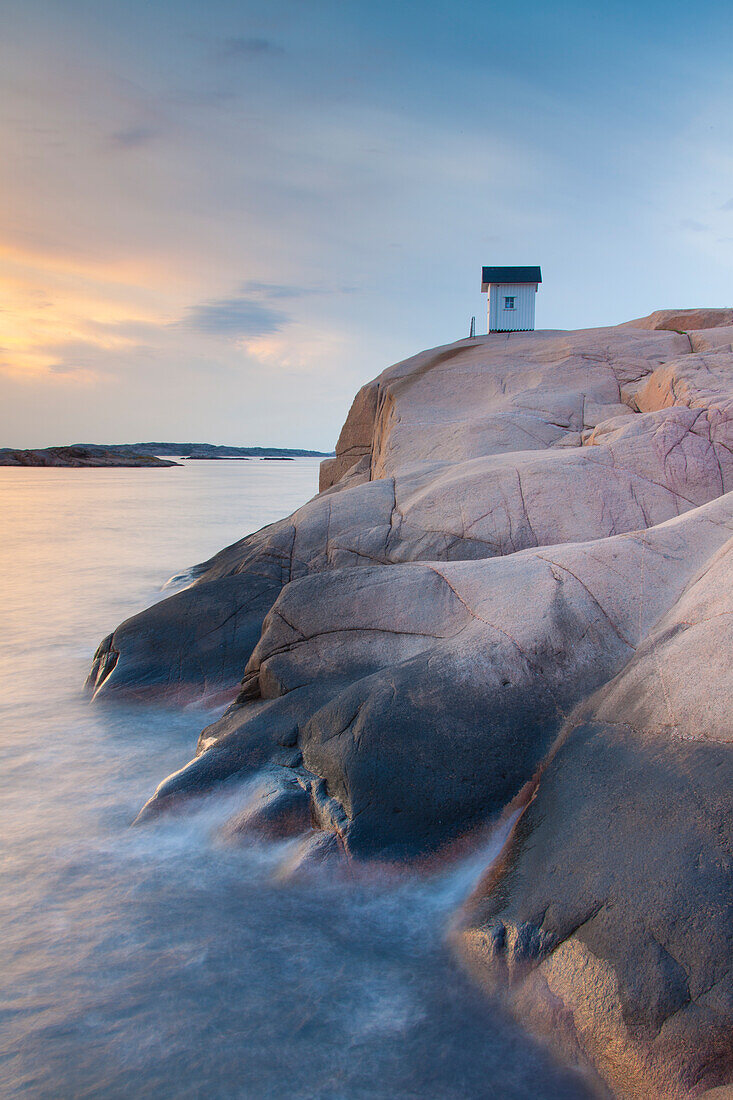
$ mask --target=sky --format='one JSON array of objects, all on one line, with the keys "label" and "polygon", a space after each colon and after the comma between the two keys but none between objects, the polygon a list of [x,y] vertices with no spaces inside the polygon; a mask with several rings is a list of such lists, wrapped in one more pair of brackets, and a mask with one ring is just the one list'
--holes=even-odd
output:
[{"label": "sky", "polygon": [[467,335],[472,314],[485,332],[481,265],[541,264],[544,278],[537,299],[537,328],[572,328],[614,324],[663,308],[732,305],[733,293],[733,4],[726,2],[664,3],[435,0],[238,0],[1,0],[0,63],[0,446],[27,447],[77,442],[192,441],[332,449],[356,388],[394,361]]}]

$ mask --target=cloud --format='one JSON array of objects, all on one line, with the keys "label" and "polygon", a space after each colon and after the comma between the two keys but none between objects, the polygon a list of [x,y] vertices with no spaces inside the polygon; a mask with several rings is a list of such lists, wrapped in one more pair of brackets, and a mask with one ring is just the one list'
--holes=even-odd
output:
[{"label": "cloud", "polygon": [[154,340],[158,336],[163,334],[168,325],[165,320],[151,321],[125,317],[121,320],[99,321],[92,318],[85,319],[84,330],[101,346],[111,347]]},{"label": "cloud", "polygon": [[37,347],[37,351],[46,357],[44,371],[57,376],[67,376],[70,380],[90,382],[98,380],[103,372],[102,366],[106,359],[114,355],[114,351],[102,347],[92,341],[81,339],[58,341]]},{"label": "cloud", "polygon": [[323,295],[338,295],[355,293],[357,288],[349,285],[315,286],[308,287],[301,284],[296,285],[276,284],[254,281],[249,281],[240,288],[243,295],[266,299],[300,299],[312,296]]},{"label": "cloud", "polygon": [[304,324],[292,323],[286,333],[268,335],[242,340],[241,349],[262,364],[291,373],[318,376],[322,379],[329,379],[342,373],[344,360],[348,358],[349,342],[345,333],[332,329],[314,329]]},{"label": "cloud", "polygon": [[300,285],[277,284],[250,280],[240,286],[233,297],[208,300],[188,308],[180,325],[189,330],[207,336],[215,336],[239,340],[244,342],[271,337],[293,322],[292,315],[273,303],[297,300],[316,295],[349,293],[354,289],[346,286],[334,290],[321,287],[307,287]]},{"label": "cloud", "polygon": [[258,37],[230,37],[223,42],[220,52],[221,57],[231,60],[251,58],[268,54],[273,55],[282,54],[284,49],[269,39]]},{"label": "cloud", "polygon": [[[271,336],[280,331],[291,319],[290,315],[270,302],[292,301],[323,293],[322,289],[305,287],[300,285],[277,284],[251,280],[240,286],[233,297],[208,300],[188,308],[182,323],[185,328],[204,335],[234,338],[254,339]],[[342,292],[348,292],[348,288],[342,288]]]},{"label": "cloud", "polygon": [[248,281],[241,288],[243,294],[266,299],[293,299],[305,297],[317,292],[311,289],[301,286],[295,286],[279,284],[275,284],[253,281]]},{"label": "cloud", "polygon": [[57,362],[49,365],[47,369],[52,373],[57,374],[69,374],[78,372],[81,368],[76,365],[69,364],[71,363]]},{"label": "cloud", "polygon": [[287,315],[252,296],[237,296],[237,297],[209,300],[188,308],[183,323],[184,327],[205,335],[238,338],[242,337],[253,338],[271,335],[279,331],[288,320]]},{"label": "cloud", "polygon": [[733,197],[727,201],[720,207],[721,211],[733,212]]},{"label": "cloud", "polygon": [[710,227],[693,219],[685,219],[680,222],[681,228],[697,233],[709,232]]},{"label": "cloud", "polygon": [[121,149],[134,149],[148,144],[158,137],[160,132],[149,126],[140,125],[123,129],[115,132],[110,135],[110,140],[113,145]]}]

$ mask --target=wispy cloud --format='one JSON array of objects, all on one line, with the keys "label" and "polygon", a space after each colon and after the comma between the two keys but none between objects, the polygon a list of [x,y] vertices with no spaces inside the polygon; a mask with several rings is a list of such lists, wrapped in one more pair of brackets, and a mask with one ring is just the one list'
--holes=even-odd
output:
[{"label": "wispy cloud", "polygon": [[212,299],[191,307],[187,310],[183,322],[184,327],[201,334],[231,338],[247,337],[252,338],[271,335],[281,330],[288,319],[286,314],[251,296],[239,296],[230,298]]},{"label": "wispy cloud", "polygon": [[113,132],[110,136],[111,143],[116,147],[122,149],[134,149],[148,144],[156,139],[160,136],[160,132],[152,127],[143,125],[126,128]]},{"label": "wispy cloud", "polygon": [[349,351],[348,335],[337,329],[313,329],[306,324],[295,322],[285,332],[248,339],[242,342],[242,349],[254,359],[272,369],[288,372],[292,375],[312,375],[325,379],[337,376]]},{"label": "wispy cloud", "polygon": [[70,363],[58,362],[49,365],[47,369],[52,373],[57,374],[72,374],[80,369],[78,365],[74,365]]},{"label": "wispy cloud", "polygon": [[249,281],[241,287],[243,294],[266,299],[294,299],[304,297],[314,293],[314,290],[300,286],[273,284],[255,281]]},{"label": "wispy cloud", "polygon": [[358,288],[352,285],[324,284],[307,286],[300,284],[291,285],[285,284],[275,284],[251,280],[241,285],[240,292],[245,295],[268,300],[289,299],[294,300],[317,296],[347,295],[355,293]]},{"label": "wispy cloud", "polygon": [[733,212],[733,197],[723,204],[720,208],[723,211],[729,212]]},{"label": "wispy cloud", "polygon": [[[271,336],[280,331],[291,321],[291,315],[272,302],[293,301],[330,292],[322,289],[297,285],[277,284],[253,280],[243,283],[232,297],[207,300],[189,307],[181,323],[185,328],[204,335],[251,339]],[[339,292],[347,292],[349,288],[344,288]]]},{"label": "wispy cloud", "polygon": [[685,229],[691,232],[698,233],[702,233],[709,232],[710,228],[709,226],[694,219],[687,218],[682,220],[680,223],[681,228]]},{"label": "wispy cloud", "polygon": [[245,59],[266,55],[278,55],[284,52],[281,46],[269,39],[261,37],[234,36],[226,39],[222,44],[220,52],[221,57],[228,60]]}]

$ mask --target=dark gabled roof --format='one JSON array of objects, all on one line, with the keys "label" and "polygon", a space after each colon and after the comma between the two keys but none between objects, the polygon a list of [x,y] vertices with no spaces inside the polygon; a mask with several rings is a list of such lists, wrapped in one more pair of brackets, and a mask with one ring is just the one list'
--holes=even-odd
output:
[{"label": "dark gabled roof", "polygon": [[527,266],[523,267],[482,267],[482,291],[486,290],[489,284],[504,283],[542,283],[541,270],[539,266]]}]

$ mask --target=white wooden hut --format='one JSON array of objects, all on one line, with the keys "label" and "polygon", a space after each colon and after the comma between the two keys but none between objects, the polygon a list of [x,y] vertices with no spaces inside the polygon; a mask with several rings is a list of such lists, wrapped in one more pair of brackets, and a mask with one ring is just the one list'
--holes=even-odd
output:
[{"label": "white wooden hut", "polygon": [[540,266],[532,267],[482,267],[482,292],[488,292],[488,332],[529,331],[535,329],[535,297],[538,287],[542,280]]}]

